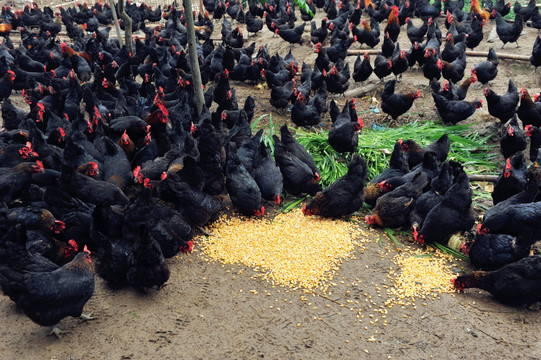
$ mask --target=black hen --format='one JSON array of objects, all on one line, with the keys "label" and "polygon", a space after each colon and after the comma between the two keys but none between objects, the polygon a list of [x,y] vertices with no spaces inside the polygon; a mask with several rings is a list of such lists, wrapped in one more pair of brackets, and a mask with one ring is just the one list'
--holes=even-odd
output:
[{"label": "black hen", "polygon": [[503,124],[508,120],[512,118],[516,111],[519,100],[519,97],[517,89],[512,79],[509,79],[508,88],[507,92],[505,94],[501,95],[496,94],[493,90],[487,87],[485,88],[484,92],[485,98],[486,96],[488,110],[491,115],[500,119],[501,123]]},{"label": "black hen", "polygon": [[477,268],[484,270],[492,270],[500,268],[505,265],[515,262],[529,255],[530,250],[528,246],[521,246],[516,243],[516,238],[510,235],[504,234],[476,234],[474,240],[469,244],[463,244],[461,250],[468,255],[471,263]]},{"label": "black hen", "polygon": [[241,214],[248,216],[262,216],[264,213],[264,208],[261,204],[261,193],[255,180],[241,163],[233,144],[231,145],[228,152],[228,157],[226,169],[226,186],[232,202],[236,209],[238,209]]},{"label": "black hen", "polygon": [[479,288],[488,291],[498,300],[504,303],[513,305],[532,304],[541,300],[541,284],[538,279],[541,275],[541,256],[530,256],[491,272],[479,271],[475,271],[470,274],[460,276],[452,280],[456,289],[463,290],[469,288]]},{"label": "black hen", "polygon": [[516,114],[508,123],[504,128],[505,132],[500,139],[500,150],[502,154],[506,159],[518,152],[525,150],[527,145],[526,136],[518,122]]},{"label": "black hen", "polygon": [[359,53],[356,60],[354,64],[352,77],[355,82],[362,82],[368,79],[372,73],[373,69],[370,63],[370,56],[366,52],[361,60],[360,53]]},{"label": "black hen", "polygon": [[[30,319],[43,326],[53,326],[67,316],[80,317],[84,306],[94,292],[94,273],[90,257],[90,253],[85,246],[85,251],[81,252],[69,263],[55,270],[48,272],[22,272],[6,266],[0,266],[0,284],[5,295],[9,296]],[[58,335],[62,333],[54,327],[53,332]]]},{"label": "black hen", "polygon": [[395,93],[395,88],[396,80],[389,80],[385,85],[385,87],[381,95],[382,102],[381,107],[382,111],[391,116],[395,121],[398,116],[403,114],[409,110],[412,106],[415,99],[419,98],[421,95],[420,91],[403,94]]},{"label": "black hen", "polygon": [[526,161],[523,152],[519,152],[509,158],[507,158],[505,166],[502,172],[496,180],[492,194],[492,197],[494,205],[522,191],[526,187],[527,181],[527,172]]},{"label": "black hen", "polygon": [[477,80],[483,84],[486,84],[497,76],[498,72],[498,68],[499,60],[493,48],[490,48],[488,53],[487,60],[479,63],[471,70],[472,76],[474,73],[477,77]]},{"label": "black hen", "polygon": [[276,135],[272,135],[275,143],[275,159],[279,166],[283,176],[284,188],[294,194],[298,194],[307,193],[311,195],[314,195],[322,189],[318,182],[319,178],[314,175],[314,173],[310,167],[287,149],[280,139]]},{"label": "black hen", "polygon": [[351,214],[356,211],[363,205],[364,199],[364,188],[366,180],[367,170],[365,160],[355,153],[348,165],[348,172],[324,190],[317,193],[310,203],[302,208],[304,215],[319,215],[325,217],[333,217],[335,218]]},{"label": "black hen", "polygon": [[336,151],[341,153],[350,152],[354,152],[357,150],[358,140],[358,131],[362,129],[363,125],[363,121],[359,118],[357,118],[353,121],[349,113],[349,107],[345,107],[341,114],[335,120],[332,125],[328,135],[328,142]]},{"label": "black hen", "polygon": [[414,232],[414,240],[421,243],[434,242],[446,243],[451,235],[457,232],[470,230],[474,224],[475,220],[475,214],[472,204],[472,192],[467,174],[463,172],[456,178],[455,182],[446,192],[441,202],[429,211],[421,227],[418,232]]},{"label": "black hen", "polygon": [[277,204],[281,204],[281,194],[283,190],[283,177],[278,166],[263,142],[259,142],[259,147],[256,151],[254,158],[254,166],[252,174],[260,190],[262,198],[269,201],[273,201]]}]

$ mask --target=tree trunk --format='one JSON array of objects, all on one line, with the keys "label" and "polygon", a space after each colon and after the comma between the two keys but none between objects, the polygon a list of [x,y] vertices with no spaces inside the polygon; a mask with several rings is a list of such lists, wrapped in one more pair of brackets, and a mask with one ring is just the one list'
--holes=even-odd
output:
[{"label": "tree trunk", "polygon": [[117,34],[118,40],[119,40],[120,48],[122,48],[123,44],[122,36],[120,27],[118,21],[117,13],[116,11],[116,7],[113,0],[109,0],[109,4],[112,10],[113,21],[114,23]]},{"label": "tree trunk", "polygon": [[188,41],[188,46],[192,75],[194,94],[194,99],[196,107],[197,117],[201,114],[203,104],[204,100],[200,70],[197,54],[196,41],[193,16],[192,5],[191,0],[183,0],[184,11],[186,19],[186,25]]},{"label": "tree trunk", "polygon": [[124,0],[119,0],[118,5],[118,11],[124,22],[125,28],[125,41],[126,47],[131,57],[133,55],[132,36],[132,20],[125,11],[124,8]]}]

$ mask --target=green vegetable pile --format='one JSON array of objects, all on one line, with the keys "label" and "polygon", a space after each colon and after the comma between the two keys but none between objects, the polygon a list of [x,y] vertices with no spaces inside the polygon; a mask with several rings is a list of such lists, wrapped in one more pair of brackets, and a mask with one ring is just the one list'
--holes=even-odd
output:
[{"label": "green vegetable pile", "polygon": [[[416,121],[396,128],[386,128],[379,130],[364,130],[359,136],[358,152],[367,162],[369,174],[368,180],[382,172],[389,164],[390,155],[395,143],[400,139],[413,139],[422,146],[426,146],[446,133],[448,134],[451,142],[451,148],[449,159],[455,160],[463,165],[467,173],[472,174],[482,173],[487,174],[495,174],[499,172],[500,165],[495,161],[499,155],[489,152],[491,148],[487,143],[489,137],[482,137],[476,132],[471,130],[471,125],[464,125],[446,126],[429,121],[423,122]],[[297,129],[296,136],[298,140],[314,158],[320,172],[323,187],[328,186],[346,173],[350,156],[337,153],[328,143],[328,131],[307,132],[303,130]]]}]

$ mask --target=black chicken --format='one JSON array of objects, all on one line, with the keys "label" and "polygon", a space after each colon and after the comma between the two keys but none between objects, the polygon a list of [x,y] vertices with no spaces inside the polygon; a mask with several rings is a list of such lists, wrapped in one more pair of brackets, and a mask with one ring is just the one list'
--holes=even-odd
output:
[{"label": "black chicken", "polygon": [[392,63],[391,61],[386,59],[381,53],[378,53],[375,60],[373,72],[383,82],[384,78],[392,73]]},{"label": "black chicken", "polygon": [[451,235],[457,232],[470,230],[475,221],[475,214],[472,204],[472,196],[473,192],[470,187],[468,176],[464,171],[457,176],[454,183],[447,191],[443,197],[442,201],[429,211],[421,227],[418,232],[414,232],[414,239],[420,243],[433,242],[438,242],[445,243]]},{"label": "black chicken", "polygon": [[492,194],[492,197],[494,205],[522,191],[527,186],[527,172],[526,161],[523,152],[518,152],[506,160],[505,166],[503,170],[496,180]]},{"label": "black chicken", "polygon": [[269,201],[274,201],[275,204],[281,204],[281,194],[283,190],[283,177],[278,166],[263,142],[260,142],[254,157],[254,165],[252,174],[260,190],[262,198]]},{"label": "black chicken", "polygon": [[354,152],[357,150],[358,140],[358,131],[363,128],[363,122],[359,117],[353,122],[350,116],[348,107],[345,107],[341,114],[335,120],[332,125],[328,135],[328,142],[336,151],[341,153],[350,152]]},{"label": "black chicken", "polygon": [[[30,319],[42,326],[53,326],[67,316],[90,318],[92,317],[82,315],[83,308],[94,292],[94,273],[90,257],[90,253],[85,246],[84,251],[80,253],[69,263],[55,270],[48,272],[22,272],[6,266],[0,266],[0,284],[5,295],[9,296]],[[55,327],[51,332],[58,336],[64,332]]]},{"label": "black chicken", "polygon": [[416,201],[413,209],[410,214],[410,226],[413,232],[413,233],[418,232],[429,212],[437,205],[441,202],[445,194],[452,184],[452,172],[453,170],[449,162],[444,162],[437,177],[433,178],[430,184],[430,190],[424,192]]},{"label": "black chicken", "polygon": [[504,234],[485,234],[487,235],[476,234],[475,238],[468,244],[463,244],[461,249],[465,254],[469,256],[470,262],[477,268],[484,270],[493,270],[517,261],[529,255],[530,250],[528,246],[521,246],[516,243],[516,238],[510,235]]},{"label": "black chicken", "polygon": [[314,195],[319,191],[321,191],[321,187],[318,182],[318,178],[314,174],[310,167],[293,154],[285,149],[284,145],[276,135],[272,135],[275,143],[275,157],[283,176],[284,188],[294,194],[308,193],[309,194]]},{"label": "black chicken", "polygon": [[459,82],[464,76],[464,72],[466,65],[466,56],[464,52],[461,55],[451,62],[443,61],[445,60],[438,59],[437,63],[438,67],[442,70],[442,76],[446,79],[455,83]]},{"label": "black chicken", "polygon": [[302,93],[298,93],[297,98],[291,110],[291,119],[293,123],[299,126],[311,126],[316,125],[320,123],[320,114],[317,108],[312,104],[308,104],[306,99]]},{"label": "black chicken", "polygon": [[392,71],[396,78],[397,78],[408,69],[409,65],[406,52],[405,50],[401,50],[398,42],[397,42],[393,53],[391,57],[392,67]]},{"label": "black chicken", "polygon": [[342,94],[348,89],[349,85],[349,79],[350,75],[349,66],[348,62],[343,69],[339,70],[335,63],[329,72],[323,71],[323,76],[327,86],[328,91],[332,93]]},{"label": "black chicken", "polygon": [[309,204],[303,206],[302,211],[305,216],[317,215],[325,217],[330,217],[337,218],[349,215],[358,210],[363,205],[364,199],[364,188],[366,180],[367,170],[365,160],[355,153],[348,165],[348,172],[324,190],[316,194]]},{"label": "black chicken", "polygon": [[527,145],[526,136],[518,122],[518,118],[515,114],[512,119],[508,123],[505,128],[505,132],[500,139],[500,150],[502,154],[506,159],[518,152],[525,150]]},{"label": "black chicken", "polygon": [[409,226],[409,212],[413,209],[415,201],[422,193],[422,189],[428,184],[427,175],[421,171],[415,172],[411,181],[406,182],[392,190],[377,198],[375,206],[371,213],[364,218],[368,224],[375,225],[382,227],[405,227]]},{"label": "black chicken", "polygon": [[262,30],[264,24],[262,20],[255,17],[248,11],[246,14],[245,23],[246,21],[246,30],[249,37],[249,33],[256,33]]},{"label": "black chicken", "polygon": [[355,82],[362,82],[367,80],[372,73],[373,69],[370,63],[370,56],[366,52],[361,60],[360,53],[359,53],[356,60],[354,64],[352,77]]},{"label": "black chicken", "polygon": [[502,15],[495,10],[491,11],[495,17],[496,27],[496,31],[498,36],[503,43],[502,48],[509,42],[515,42],[518,48],[518,39],[523,29],[523,18],[520,14],[515,16],[515,20],[513,24],[509,24],[503,19]]},{"label": "black chicken", "polygon": [[327,25],[327,20],[328,19],[324,18],[321,20],[321,24],[320,28],[317,28],[315,20],[311,22],[311,40],[314,45],[318,43],[322,43],[327,37],[328,32]]},{"label": "black chicken", "polygon": [[539,127],[541,126],[541,102],[534,102],[529,94],[527,88],[523,87],[520,92],[521,97],[521,101],[519,106],[517,110],[517,115],[522,120],[523,126],[532,125]]},{"label": "black chicken", "polygon": [[448,123],[455,124],[466,119],[472,115],[478,109],[482,107],[482,100],[469,102],[465,101],[455,100],[448,100],[444,97],[440,95],[432,93],[438,112],[444,123]]},{"label": "black chicken", "polygon": [[407,157],[408,164],[410,169],[412,169],[417,165],[422,163],[424,159],[427,152],[434,152],[440,162],[444,162],[447,158],[450,150],[450,139],[447,134],[443,134],[436,140],[423,148],[417,143],[411,139],[403,140],[401,138],[398,142],[402,145],[402,150],[406,153]]},{"label": "black chicken", "polygon": [[472,76],[474,73],[477,77],[477,80],[483,84],[486,84],[497,76],[498,72],[498,68],[499,60],[493,48],[490,48],[488,53],[487,60],[477,64],[471,71]]},{"label": "black chicken", "polygon": [[318,182],[320,179],[320,174],[318,169],[312,156],[308,152],[298,141],[291,133],[287,125],[283,125],[280,129],[282,143],[286,151],[292,154],[299,159],[304,163],[311,169],[312,173]]},{"label": "black chicken", "polygon": [[248,216],[263,216],[265,208],[261,204],[261,193],[257,184],[252,176],[241,163],[233,144],[229,147],[226,171],[226,186],[232,202],[236,209],[238,209],[241,214]]},{"label": "black chicken", "polygon": [[530,58],[530,62],[535,68],[535,72],[537,71],[537,67],[541,66],[541,37],[537,36],[532,48],[532,54]]},{"label": "black chicken", "polygon": [[422,43],[423,41],[428,29],[428,25],[427,21],[424,21],[422,26],[418,28],[414,26],[412,20],[408,17],[406,17],[405,21],[407,24],[407,34],[408,38],[411,42],[413,45],[415,42]]},{"label": "black chicken", "polygon": [[397,117],[403,114],[409,110],[412,106],[415,99],[419,98],[421,95],[420,91],[403,94],[399,94],[395,93],[395,88],[396,80],[390,80],[385,84],[385,88],[381,94],[382,101],[381,106],[382,111],[391,116],[394,121]]},{"label": "black chicken", "polygon": [[290,43],[290,44],[301,43],[302,41],[302,35],[304,31],[305,23],[302,24],[292,29],[280,29],[276,28],[275,33],[279,35],[282,39]]},{"label": "black chicken", "polygon": [[512,79],[509,79],[508,88],[507,93],[500,95],[496,94],[493,90],[487,87],[485,88],[484,92],[485,98],[486,96],[488,110],[491,115],[500,119],[501,123],[503,124],[507,121],[512,118],[516,111],[519,100],[518,92],[516,87]]},{"label": "black chicken", "polygon": [[529,256],[491,272],[479,271],[475,271],[469,274],[460,276],[452,280],[454,287],[461,291],[468,288],[479,288],[487,291],[493,295],[496,299],[504,303],[513,305],[532,304],[541,300],[541,285],[538,280],[541,275],[541,256]]},{"label": "black chicken", "polygon": [[525,132],[526,130],[526,134],[530,139],[530,160],[531,162],[535,162],[538,157],[538,151],[541,147],[541,131],[538,127],[531,125],[526,125],[524,128]]},{"label": "black chicken", "polygon": [[523,19],[523,21],[528,21],[535,11],[537,11],[536,2],[536,0],[529,0],[527,6],[523,7],[518,1],[516,1],[513,7],[513,8],[515,15],[520,15]]}]

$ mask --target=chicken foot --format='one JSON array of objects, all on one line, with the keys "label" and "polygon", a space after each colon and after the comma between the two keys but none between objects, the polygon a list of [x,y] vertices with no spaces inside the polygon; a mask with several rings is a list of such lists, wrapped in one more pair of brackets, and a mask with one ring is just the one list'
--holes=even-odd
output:
[{"label": "chicken foot", "polygon": [[213,236],[214,234],[207,231],[202,227],[201,226],[197,226],[195,227],[205,235],[208,236]]},{"label": "chicken foot", "polygon": [[56,336],[57,339],[59,339],[63,336],[62,335],[69,333],[69,331],[66,331],[62,330],[55,325],[56,326],[53,326],[51,330],[48,334],[49,336],[53,335]]},{"label": "chicken foot", "polygon": [[96,319],[98,317],[92,316],[93,312],[88,313],[90,314],[81,314],[78,318],[84,321],[88,321]]}]

